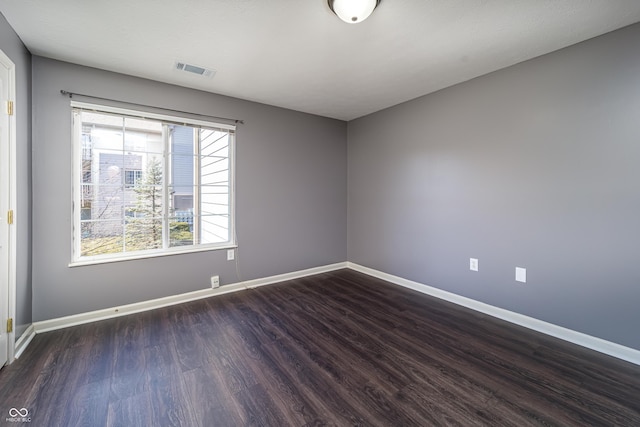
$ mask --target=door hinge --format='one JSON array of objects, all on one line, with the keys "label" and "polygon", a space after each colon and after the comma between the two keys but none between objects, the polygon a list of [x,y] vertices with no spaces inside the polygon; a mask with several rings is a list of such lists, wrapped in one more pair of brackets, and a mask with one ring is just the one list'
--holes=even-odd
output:
[{"label": "door hinge", "polygon": [[6,332],[9,333],[13,332],[13,319],[8,317],[7,322]]},{"label": "door hinge", "polygon": [[7,114],[10,116],[12,116],[14,111],[14,105],[13,101],[7,101]]},{"label": "door hinge", "polygon": [[14,212],[13,210],[9,210],[7,213],[7,223],[10,225],[12,225],[14,220]]}]

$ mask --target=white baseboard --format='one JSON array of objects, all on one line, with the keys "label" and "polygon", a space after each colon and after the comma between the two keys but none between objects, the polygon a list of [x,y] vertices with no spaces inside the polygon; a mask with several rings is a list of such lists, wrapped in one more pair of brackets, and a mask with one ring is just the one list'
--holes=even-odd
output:
[{"label": "white baseboard", "polygon": [[35,328],[33,324],[30,324],[15,343],[14,354],[14,358],[18,359],[24,351],[35,336],[36,334]]},{"label": "white baseboard", "polygon": [[242,283],[239,283],[248,289],[253,289],[258,287],[295,279],[333,271],[348,268],[348,262],[342,262],[309,269],[288,273],[257,279],[240,282]]},{"label": "white baseboard", "polygon": [[446,291],[366,267],[348,261],[347,266],[351,269],[431,296],[454,303],[535,331],[561,339],[640,366],[640,351],[563,327],[543,321],[521,314],[487,304]]},{"label": "white baseboard", "polygon": [[215,289],[211,288],[135,303],[57,318],[42,321],[34,322],[35,333],[41,333],[69,327],[131,314],[155,309],[219,295],[245,290],[317,274],[347,268],[347,262],[342,262],[283,274],[225,285]]},{"label": "white baseboard", "polygon": [[226,285],[213,289],[207,289],[115,307],[37,322],[29,326],[16,343],[15,358],[19,357],[36,334],[92,322],[150,310],[200,299],[278,283],[322,273],[347,268],[447,301],[451,302],[532,330],[564,340],[640,366],[640,351],[524,315],[500,308],[449,292],[413,281],[349,262],[343,262],[329,265]]}]

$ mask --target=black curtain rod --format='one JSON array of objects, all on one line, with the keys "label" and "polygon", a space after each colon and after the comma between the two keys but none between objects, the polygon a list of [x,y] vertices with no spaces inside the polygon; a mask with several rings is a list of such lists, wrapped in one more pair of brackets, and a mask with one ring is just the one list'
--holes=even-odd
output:
[{"label": "black curtain rod", "polygon": [[60,93],[69,97],[78,96],[99,100],[105,101],[116,102],[140,107],[151,108],[170,112],[175,113],[192,115],[210,119],[222,120],[229,121],[233,122],[237,124],[244,124],[243,120],[221,117],[213,116],[190,112],[166,108],[124,101],[113,99],[78,93],[71,92],[64,90],[60,90]]}]

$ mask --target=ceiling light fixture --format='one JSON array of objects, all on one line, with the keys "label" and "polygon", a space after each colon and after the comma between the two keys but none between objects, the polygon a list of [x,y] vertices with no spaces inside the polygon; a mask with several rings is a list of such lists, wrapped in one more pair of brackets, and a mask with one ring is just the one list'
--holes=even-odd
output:
[{"label": "ceiling light fixture", "polygon": [[368,18],[380,2],[380,0],[328,0],[329,7],[339,18],[345,22],[353,24],[361,22]]}]

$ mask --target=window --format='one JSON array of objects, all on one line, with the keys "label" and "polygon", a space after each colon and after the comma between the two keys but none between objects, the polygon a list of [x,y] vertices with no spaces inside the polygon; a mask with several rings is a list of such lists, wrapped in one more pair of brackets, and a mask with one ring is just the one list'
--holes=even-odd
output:
[{"label": "window", "polygon": [[109,261],[234,246],[233,217],[233,154],[235,127],[227,125],[72,102],[74,133],[74,229],[73,262],[77,263]]},{"label": "window", "polygon": [[134,187],[139,184],[139,183],[142,179],[143,175],[143,171],[138,169],[134,170],[125,170],[125,186],[126,188],[130,188]]}]

